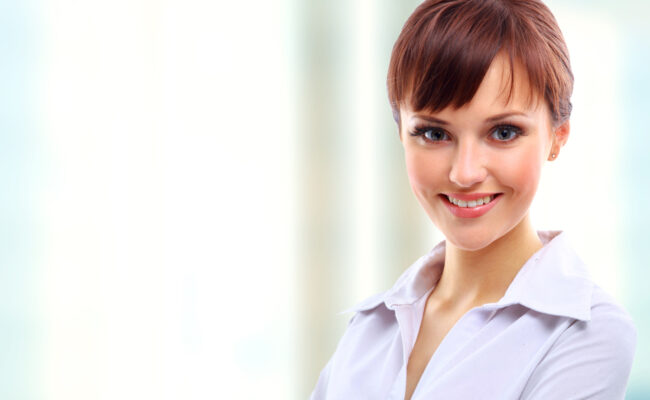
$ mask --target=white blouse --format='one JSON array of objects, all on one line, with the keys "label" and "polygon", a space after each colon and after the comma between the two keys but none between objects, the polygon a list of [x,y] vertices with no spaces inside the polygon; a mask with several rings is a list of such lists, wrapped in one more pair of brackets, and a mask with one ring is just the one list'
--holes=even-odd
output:
[{"label": "white blouse", "polygon": [[[623,399],[636,347],[636,329],[628,313],[589,278],[585,265],[569,245],[565,234],[561,231],[537,231],[544,246],[525,263],[499,301],[471,309],[459,319],[442,341],[428,363],[413,394],[411,399],[540,399],[601,399],[606,400]],[[337,399],[405,399],[406,364],[417,337],[426,300],[440,277],[444,263],[445,245],[443,241],[405,271],[390,290],[370,298],[350,310],[355,312],[334,354],[324,369],[311,396],[312,400]]]}]

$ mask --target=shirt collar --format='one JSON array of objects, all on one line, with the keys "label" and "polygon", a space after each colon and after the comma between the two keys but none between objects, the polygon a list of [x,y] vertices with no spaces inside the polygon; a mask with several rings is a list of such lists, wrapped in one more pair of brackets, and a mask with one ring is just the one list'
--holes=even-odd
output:
[{"label": "shirt collar", "polygon": [[[567,234],[562,231],[536,231],[543,245],[521,268],[503,296],[495,305],[498,309],[516,303],[542,313],[569,317],[585,321],[590,319],[591,301],[593,286],[585,265],[569,244]],[[438,281],[444,267],[445,241],[443,240],[428,253],[420,258],[403,273],[391,289],[367,299],[347,311],[367,311],[384,303],[387,308],[392,310],[400,306],[413,304],[432,289]]]}]

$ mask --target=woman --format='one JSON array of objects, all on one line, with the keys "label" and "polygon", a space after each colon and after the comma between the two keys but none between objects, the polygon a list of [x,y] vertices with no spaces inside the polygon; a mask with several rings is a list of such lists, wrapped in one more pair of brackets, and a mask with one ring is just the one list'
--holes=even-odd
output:
[{"label": "woman", "polygon": [[408,19],[393,49],[388,76],[388,92],[404,150],[408,175],[414,194],[428,215],[446,238],[407,270],[390,290],[361,303],[312,393],[312,399],[623,399],[636,344],[636,330],[627,312],[590,279],[585,266],[571,248],[563,231],[534,231],[528,214],[545,161],[556,161],[569,135],[573,79],[567,50],[560,29],[548,8],[538,0],[425,0]]}]

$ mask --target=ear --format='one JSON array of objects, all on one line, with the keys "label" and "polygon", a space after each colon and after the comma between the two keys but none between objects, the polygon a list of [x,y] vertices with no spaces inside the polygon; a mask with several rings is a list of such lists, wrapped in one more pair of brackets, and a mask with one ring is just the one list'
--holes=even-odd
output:
[{"label": "ear", "polygon": [[557,144],[561,147],[565,145],[568,139],[570,131],[570,122],[571,121],[567,120],[555,129],[555,135]]},{"label": "ear", "polygon": [[551,145],[551,150],[548,156],[548,160],[553,160],[557,158],[560,152],[560,148],[564,146],[568,139],[570,131],[570,121],[568,120],[563,123],[554,129],[553,136],[553,141]]}]

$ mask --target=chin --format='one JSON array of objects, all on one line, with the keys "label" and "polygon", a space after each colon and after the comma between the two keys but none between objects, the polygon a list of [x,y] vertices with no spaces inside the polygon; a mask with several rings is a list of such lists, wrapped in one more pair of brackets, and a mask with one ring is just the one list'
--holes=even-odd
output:
[{"label": "chin", "polygon": [[495,241],[485,238],[462,238],[462,239],[446,236],[446,240],[457,248],[466,251],[477,251],[483,249],[487,247]]},{"label": "chin", "polygon": [[476,227],[473,229],[440,229],[447,241],[452,244],[457,248],[466,251],[477,251],[487,247],[503,236],[504,232],[498,232],[497,230],[483,227]]}]

